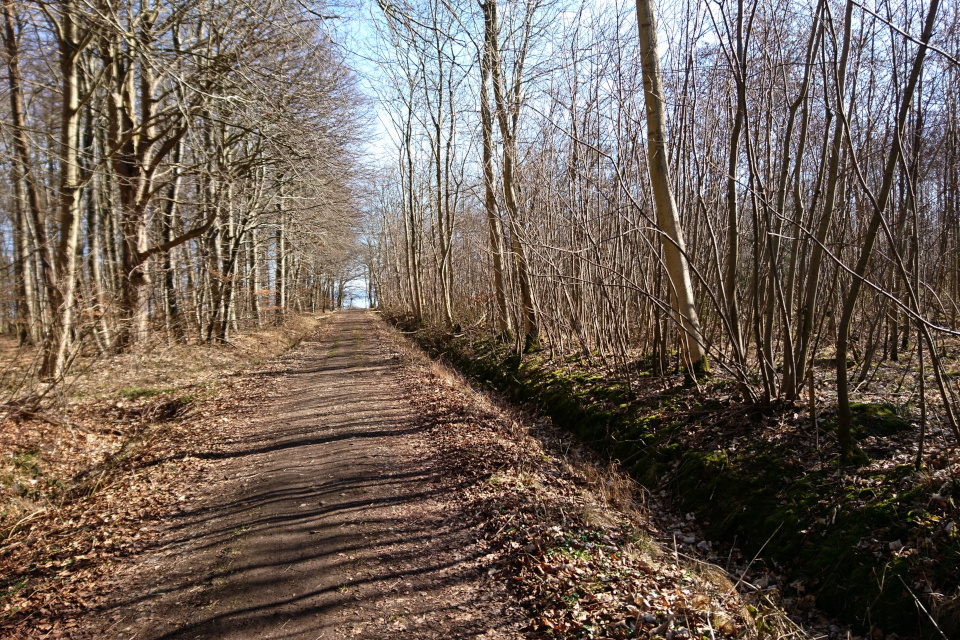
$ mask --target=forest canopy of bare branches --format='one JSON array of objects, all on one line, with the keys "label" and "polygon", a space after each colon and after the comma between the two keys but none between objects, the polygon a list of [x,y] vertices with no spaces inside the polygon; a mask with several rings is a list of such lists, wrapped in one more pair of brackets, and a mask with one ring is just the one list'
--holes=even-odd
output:
[{"label": "forest canopy of bare branches", "polygon": [[850,401],[884,361],[910,361],[918,382],[910,395],[928,420],[957,436],[956,389],[946,356],[955,345],[960,298],[960,192],[958,60],[960,56],[960,11],[955,3],[767,0],[579,3],[539,2],[424,2],[379,3],[377,47],[388,82],[381,84],[394,138],[392,158],[380,181],[378,216],[371,221],[372,272],[379,304],[448,329],[482,324],[524,349],[545,348],[552,354],[579,353],[625,373],[642,357],[655,374],[679,367],[693,376],[709,370],[734,380],[743,399],[758,403],[802,399],[813,364],[839,361],[836,376],[841,442],[849,439]]},{"label": "forest canopy of bare branches", "polygon": [[157,335],[173,341],[227,342],[230,332],[282,318],[285,311],[317,311],[337,304],[357,267],[357,152],[364,126],[356,81],[321,12],[295,1],[244,2],[197,0],[131,2],[59,0],[55,2],[4,0],[2,17],[4,98],[0,111],[0,259],[4,265],[0,295],[0,328],[40,347],[37,366],[43,379],[58,380],[77,353],[131,349]]},{"label": "forest canopy of bare branches", "polygon": [[[260,634],[423,637],[798,638],[960,638],[960,3],[927,0],[0,0],[0,629],[28,637],[110,637],[96,626],[145,636]],[[424,355],[411,341],[501,397],[487,397]],[[337,312],[361,295],[401,332],[367,311]],[[709,598],[689,590],[691,577],[709,584]],[[122,556],[127,575],[107,581]]]}]

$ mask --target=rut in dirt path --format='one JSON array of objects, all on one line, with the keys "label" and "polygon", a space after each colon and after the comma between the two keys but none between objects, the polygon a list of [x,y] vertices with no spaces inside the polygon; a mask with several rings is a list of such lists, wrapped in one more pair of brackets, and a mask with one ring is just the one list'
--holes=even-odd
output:
[{"label": "rut in dirt path", "polygon": [[[280,377],[281,392],[223,456],[221,482],[197,488],[199,499],[171,523],[167,545],[150,557],[137,559],[138,584],[104,617],[109,618],[108,638],[181,638],[516,638],[519,625],[504,589],[477,572],[475,560],[482,552],[468,514],[458,513],[452,485],[432,462],[413,407],[405,396],[387,328],[369,312],[351,311],[335,314],[319,342],[305,344],[291,370]],[[263,373],[263,384],[276,382]]]}]

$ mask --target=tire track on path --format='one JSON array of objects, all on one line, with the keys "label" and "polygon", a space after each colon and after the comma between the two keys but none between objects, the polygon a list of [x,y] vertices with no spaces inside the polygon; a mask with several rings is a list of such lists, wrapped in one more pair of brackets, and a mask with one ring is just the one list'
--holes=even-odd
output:
[{"label": "tire track on path", "polygon": [[[154,640],[180,638],[517,638],[519,623],[505,611],[515,611],[503,586],[477,570],[477,559],[485,553],[471,515],[458,512],[455,487],[432,459],[413,408],[403,389],[391,333],[370,311],[348,311],[335,314],[317,342],[304,344],[279,385],[280,391],[236,436],[224,452],[210,453],[218,481],[197,489],[197,498],[190,508],[171,519],[165,545],[149,556],[134,559],[128,583],[112,608],[105,612],[99,637]],[[266,385],[275,371],[259,374]]]}]

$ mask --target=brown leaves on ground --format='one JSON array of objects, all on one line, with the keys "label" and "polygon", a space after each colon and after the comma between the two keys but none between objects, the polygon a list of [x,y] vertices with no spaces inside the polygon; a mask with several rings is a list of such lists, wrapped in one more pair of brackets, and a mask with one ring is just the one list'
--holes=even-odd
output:
[{"label": "brown leaves on ground", "polygon": [[[261,402],[273,389],[255,386],[250,378],[229,371],[260,364],[297,343],[318,325],[314,320],[294,322],[291,328],[267,330],[256,348],[256,336],[240,337],[239,344],[219,347],[180,345],[172,351],[161,349],[151,354],[126,354],[103,363],[103,370],[72,386],[74,395],[62,405],[29,415],[7,414],[0,433],[0,541],[0,637],[53,638],[80,636],[79,617],[102,603],[110,589],[111,567],[118,559],[141,552],[157,543],[163,517],[189,505],[194,485],[216,464],[216,453],[230,442],[232,420],[246,408]],[[103,377],[134,358],[140,363],[135,371],[115,371],[112,380]]]},{"label": "brown leaves on ground", "polygon": [[191,490],[215,462],[215,453],[225,443],[230,417],[244,406],[257,402],[267,390],[253,387],[249,379],[240,379],[207,398],[193,402],[191,418],[145,427],[143,442],[126,457],[113,455],[85,475],[67,493],[62,504],[49,505],[4,531],[0,557],[0,575],[3,581],[0,594],[0,633],[18,637],[70,637],[66,632],[76,626],[76,618],[100,604],[109,591],[111,564],[118,559],[141,552],[155,544],[164,515],[186,507],[191,501]]},{"label": "brown leaves on ground", "polygon": [[[533,615],[526,631],[529,637],[601,638],[727,638],[756,636],[756,623],[725,574],[715,567],[692,560],[684,561],[673,551],[665,552],[651,536],[654,524],[639,511],[637,488],[617,472],[597,473],[596,460],[578,461],[590,455],[578,448],[571,454],[569,442],[548,425],[536,424],[534,438],[524,425],[533,421],[508,416],[445,370],[414,356],[408,364],[410,391],[451,474],[455,474],[476,519],[486,522],[486,536],[495,550],[483,558],[488,575],[500,575],[512,585],[520,601]],[[566,452],[544,444],[565,441]]]}]

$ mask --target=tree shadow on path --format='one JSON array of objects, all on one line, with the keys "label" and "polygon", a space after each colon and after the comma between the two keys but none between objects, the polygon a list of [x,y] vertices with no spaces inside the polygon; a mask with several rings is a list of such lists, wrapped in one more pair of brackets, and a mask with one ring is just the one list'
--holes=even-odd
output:
[{"label": "tree shadow on path", "polygon": [[[496,591],[479,571],[477,559],[485,553],[472,515],[459,512],[453,496],[463,489],[440,473],[424,444],[422,427],[399,382],[399,367],[384,347],[382,329],[367,311],[338,313],[320,342],[307,345],[283,381],[282,392],[220,452],[197,452],[196,457],[216,461],[217,482],[197,489],[197,498],[166,522],[165,545],[135,565],[139,587],[128,590],[106,613],[112,620],[108,638],[422,638],[517,637],[497,620],[504,620]],[[262,384],[274,384],[274,372],[266,372]]]}]

